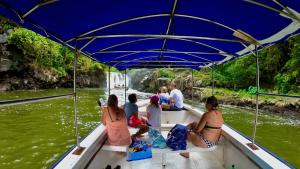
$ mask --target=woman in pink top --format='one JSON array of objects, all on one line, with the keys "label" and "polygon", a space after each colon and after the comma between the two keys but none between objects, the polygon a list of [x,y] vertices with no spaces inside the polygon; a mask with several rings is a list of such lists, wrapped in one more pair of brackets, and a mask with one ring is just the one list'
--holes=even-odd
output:
[{"label": "woman in pink top", "polygon": [[108,136],[108,141],[110,145],[121,146],[125,146],[130,145],[131,141],[131,137],[128,128],[126,116],[124,110],[118,107],[118,100],[116,95],[110,95],[108,99],[107,107],[103,107],[102,110],[103,114],[102,121],[106,128]]}]

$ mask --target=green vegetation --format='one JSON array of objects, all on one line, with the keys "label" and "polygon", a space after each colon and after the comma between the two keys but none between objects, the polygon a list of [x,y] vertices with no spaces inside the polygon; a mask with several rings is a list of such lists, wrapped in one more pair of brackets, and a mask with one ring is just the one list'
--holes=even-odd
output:
[{"label": "green vegetation", "polygon": [[[300,82],[300,36],[295,36],[286,41],[259,51],[260,82],[260,91],[282,93],[299,94]],[[255,86],[256,76],[256,58],[252,55],[248,55],[215,67],[214,70],[215,83],[217,87],[225,88],[237,91],[243,90],[248,92],[249,90],[253,92],[253,88],[250,86]],[[195,72],[195,79],[201,81],[201,87],[211,86],[212,80],[212,69],[203,69]],[[161,69],[159,72],[159,77],[166,77],[173,78],[181,76],[182,77],[186,77],[191,74],[190,70],[183,70]]]},{"label": "green vegetation", "polygon": [[[299,92],[300,78],[300,36],[296,36],[286,41],[281,43],[264,49],[259,52],[260,82],[261,87],[265,89],[273,91],[275,90],[279,93],[288,93]],[[222,65],[217,66],[215,73],[218,86],[237,90],[238,89],[245,89],[252,85],[255,85],[256,65],[256,60],[253,55],[249,55],[233,61],[226,63]]]},{"label": "green vegetation", "polygon": [[[21,28],[13,24],[2,18],[0,18],[0,26],[5,30],[13,30],[9,33],[8,42],[9,49],[12,54],[11,59],[16,62],[11,69],[18,69],[20,64],[27,63],[40,68],[49,70],[60,77],[64,77],[68,75],[68,72],[72,72],[73,62],[75,52],[67,47],[53,41],[25,28]],[[78,61],[78,67],[79,71],[84,72],[102,70],[106,67],[104,65],[94,61],[87,57],[79,54]]]},{"label": "green vegetation", "polygon": [[[31,31],[24,28],[14,28],[13,32],[9,34],[8,44],[16,46],[18,49],[22,51],[23,56],[28,57],[32,59],[34,65],[40,66],[44,68],[50,69],[57,73],[62,77],[66,76],[68,71],[72,70],[74,55],[75,57],[75,53],[68,48],[35,33]],[[78,61],[78,66],[79,70],[83,71],[87,71],[91,69],[94,70],[103,70],[104,66],[97,62],[95,62],[85,56],[80,55]]]}]

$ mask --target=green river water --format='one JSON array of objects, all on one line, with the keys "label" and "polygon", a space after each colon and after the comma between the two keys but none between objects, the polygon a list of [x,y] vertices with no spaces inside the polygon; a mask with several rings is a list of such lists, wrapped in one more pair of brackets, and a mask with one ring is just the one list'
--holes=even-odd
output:
[{"label": "green river water", "polygon": [[[54,100],[10,106],[6,107],[0,107],[0,169],[31,169],[48,168],[53,163],[66,151],[75,144],[74,127],[73,102],[72,98],[63,98]],[[260,113],[257,131],[257,142],[297,167],[300,167],[300,120],[296,118],[276,116],[264,113]],[[104,97],[104,91],[100,89],[81,89],[78,94],[79,98],[78,106],[80,134],[83,137],[99,124],[99,107],[95,102],[100,96]],[[254,111],[240,108],[229,108],[221,107],[226,123],[249,136],[251,136],[254,117]],[[51,95],[67,93],[71,93],[72,89],[54,89],[52,90],[26,91],[0,92],[0,100],[27,98]]]}]

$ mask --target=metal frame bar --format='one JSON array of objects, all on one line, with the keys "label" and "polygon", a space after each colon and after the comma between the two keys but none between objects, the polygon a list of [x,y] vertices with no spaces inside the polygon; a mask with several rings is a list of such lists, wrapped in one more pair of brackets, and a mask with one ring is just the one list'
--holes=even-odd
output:
[{"label": "metal frame bar", "polygon": [[[141,53],[143,52],[134,52],[132,53],[126,54],[119,56],[115,58],[114,59],[114,60],[123,58],[129,56]],[[196,58],[205,60],[211,62],[213,61],[210,60],[205,58],[192,54],[184,54],[187,55],[192,56]],[[106,63],[108,62],[104,62],[102,63]],[[149,49],[152,50],[154,49]],[[135,58],[138,59],[140,58]],[[149,55],[148,57],[150,57]]]},{"label": "metal frame bar", "polygon": [[[171,16],[170,14],[156,14],[152,15],[147,15],[133,18],[127,19],[120,21],[96,28],[85,33],[81,34],[77,36],[76,37],[80,38],[103,29],[118,25],[129,22],[134,21],[145,19],[158,17],[162,17]],[[224,24],[220,23],[216,21],[215,21],[200,17],[188,15],[176,14],[174,12],[174,16],[186,18],[193,19],[195,19],[203,21],[212,23],[230,30],[233,31],[235,31],[236,30]],[[72,38],[66,41],[67,43],[76,39],[77,38]],[[176,5],[175,2],[174,5]]]},{"label": "metal frame bar", "polygon": [[[41,26],[34,23],[30,20],[26,19],[26,23],[27,22],[31,24],[35,27],[42,30],[46,35],[47,37],[51,36],[52,37],[59,42],[67,47],[68,47],[73,50],[75,50],[75,47],[70,45],[64,41],[59,37],[48,31]],[[22,23],[23,25],[25,17],[24,20],[19,13],[8,5],[0,1],[0,6],[2,6],[7,9],[10,10],[19,18],[21,23]],[[79,51],[79,53],[84,55],[92,60],[96,61],[95,59],[88,55],[90,54]],[[74,41],[77,38],[73,38]]]},{"label": "metal frame bar", "polygon": [[50,100],[62,98],[66,98],[74,95],[72,94],[74,93],[68,93],[70,94],[56,95],[52,96],[48,96],[32,98],[23,99],[9,100],[0,101],[0,107],[9,106],[18,105],[16,104],[21,104],[32,103],[37,102]]},{"label": "metal frame bar", "polygon": [[[118,25],[129,22],[133,21],[137,21],[138,20],[151,18],[160,17],[168,17],[171,15],[169,14],[156,14],[152,15],[149,15],[137,17],[124,20],[113,23],[93,29],[87,32],[81,34],[75,37],[82,37],[87,35],[98,31],[107,28]],[[64,42],[68,43],[76,39],[74,38],[72,38],[70,39]]]},{"label": "metal frame bar", "polygon": [[[159,67],[158,66],[154,67],[147,67],[137,66],[133,66],[131,67],[126,67],[126,69],[151,69],[149,70],[154,69],[160,68],[169,69],[175,69],[179,70],[182,69],[186,70],[188,68],[192,68],[188,66],[176,67],[169,67],[165,66]],[[120,71],[125,70],[125,68],[119,68]],[[193,68],[191,69],[200,70],[199,68],[198,68]]]},{"label": "metal frame bar", "polygon": [[[200,42],[187,39],[173,39],[176,40],[184,41],[200,45],[216,50],[224,56],[230,56],[235,57],[234,55],[226,53],[227,52],[222,51],[222,50],[212,46],[205,43]],[[133,43],[140,41],[150,40],[157,39],[161,39],[159,38],[141,38],[143,39],[139,39],[125,42],[113,45],[103,49],[99,50],[99,52],[103,52],[109,49],[120,46],[128,44]],[[120,58],[136,54],[138,54],[137,52],[133,52],[135,53],[126,54],[116,58],[114,59],[120,59]],[[205,58],[200,57],[196,55],[190,54],[186,54],[197,58],[198,58],[206,60],[210,62],[212,62],[212,61]],[[96,52],[92,54],[96,54],[98,52]],[[174,50],[170,50],[168,51],[172,51]]]},{"label": "metal frame bar", "polygon": [[296,20],[300,23],[300,17],[294,14],[294,12],[290,10],[287,6],[285,6],[280,2],[277,0],[273,0],[274,2],[280,6],[285,10],[286,10],[287,13],[291,16],[292,16],[292,18]]},{"label": "metal frame bar", "polygon": [[[158,58],[158,56],[145,56],[147,57],[142,57],[128,61],[129,62],[118,62],[115,64],[114,65],[114,66],[121,65],[125,63],[134,62],[135,60],[140,61],[142,61],[139,59],[154,58]],[[176,57],[170,56],[164,56],[167,58],[172,58],[177,59],[183,61],[185,61],[184,64],[185,62],[193,64],[196,66],[199,66],[195,63],[191,62],[188,60]],[[174,60],[173,63],[176,63]],[[151,62],[150,59],[149,61]],[[173,61],[168,61],[171,62]],[[153,61],[155,61],[154,59]],[[108,61],[107,63],[109,63]]]},{"label": "metal frame bar", "polygon": [[228,42],[239,43],[242,41],[235,39],[230,39],[211,37],[194,36],[178,35],[169,35],[151,34],[114,34],[110,35],[103,35],[93,36],[79,37],[78,40],[85,40],[94,38],[98,39],[103,38],[133,38],[138,37],[136,38],[142,37],[140,38],[147,37],[157,38],[166,39],[189,39],[204,40],[219,41]]},{"label": "metal frame bar", "polygon": [[214,89],[215,91],[214,77],[214,66],[216,65],[213,64],[211,69],[212,73],[212,97],[215,93],[215,92]]},{"label": "metal frame bar", "polygon": [[258,108],[259,91],[259,87],[260,89],[259,82],[259,61],[258,54],[257,45],[255,45],[256,57],[256,108],[255,119],[254,123],[253,132],[252,145],[256,144],[255,143],[256,133],[257,128],[258,116],[259,111],[258,113],[259,106]]},{"label": "metal frame bar", "polygon": [[194,107],[194,73],[193,69],[191,69],[192,79],[192,107]]},{"label": "metal frame bar", "polygon": [[22,23],[23,24],[24,23],[24,19],[22,17],[16,10],[12,8],[8,5],[7,4],[0,1],[0,6],[1,6],[5,8],[13,13],[19,18],[21,24]]},{"label": "metal frame bar", "polygon": [[127,75],[126,68],[124,74],[125,72],[125,81],[124,88],[125,86],[124,91],[124,103],[126,103],[127,97],[127,92],[126,87],[127,89],[127,83],[126,85],[127,81],[127,76],[126,78]]},{"label": "metal frame bar", "polygon": [[[109,49],[120,46],[126,45],[128,44],[137,42],[142,41],[150,40],[161,39],[159,38],[142,38],[140,39],[128,41],[121,43],[116,44],[105,48],[98,51],[99,52],[107,51]],[[221,53],[224,53],[229,54],[225,52],[220,49],[217,48],[212,46],[205,43],[200,42],[187,39],[172,39],[175,40],[184,41],[200,45],[216,50]],[[93,54],[97,53],[96,51],[95,53],[91,53]]]},{"label": "metal frame bar", "polygon": [[[153,58],[158,58],[158,56],[145,56],[147,57],[142,57],[135,59],[124,62],[125,63],[131,62],[134,61],[138,61],[136,62],[140,61],[144,61],[140,59]],[[188,60],[176,57],[168,56],[164,56],[167,58],[172,58],[180,60],[186,62],[191,62]],[[120,64],[124,64],[122,62],[118,62],[115,64],[113,65],[116,66]],[[110,61],[106,63],[109,63],[113,61],[116,61],[114,60]],[[154,59],[153,61],[155,61]]]},{"label": "metal frame bar", "polygon": [[299,18],[298,18],[294,15],[288,12],[291,12],[288,10],[287,9],[284,5],[278,2],[277,0],[273,0],[273,2],[274,2],[280,6],[284,9],[288,11],[287,12],[278,10],[279,9],[274,8],[259,2],[252,0],[243,0],[245,1],[256,5],[259,6],[263,7],[272,11],[274,11],[285,16],[290,18],[293,19],[298,20],[296,21],[300,22]]},{"label": "metal frame bar", "polygon": [[[174,2],[173,7],[171,12],[169,21],[168,26],[166,31],[166,35],[170,34],[169,33],[169,31],[171,27],[174,16],[177,3],[177,0],[174,0]],[[160,54],[160,58],[164,57],[163,56],[164,51],[163,53],[163,51],[165,48],[166,43],[167,39],[164,39]]]},{"label": "metal frame bar", "polygon": [[[126,62],[124,63],[129,62],[152,62],[157,63],[155,62],[159,63],[157,62],[162,63],[167,63],[171,62],[176,63],[196,63],[194,64],[199,63],[209,63],[211,62],[206,62],[190,61],[179,61],[163,60],[142,60],[138,59],[140,60],[125,60],[111,61],[107,63],[117,63]],[[150,57],[146,57],[144,58],[148,58]],[[157,57],[156,55],[155,57]]]},{"label": "metal frame bar", "polygon": [[162,52],[166,53],[170,53],[187,54],[192,54],[209,55],[224,55],[224,53],[220,53],[206,52],[194,52],[196,51],[192,52],[186,51],[166,50],[119,50],[117,51],[100,51],[95,53],[99,53],[102,54],[119,53],[137,53],[135,52],[143,53],[141,52],[150,53],[158,53]]},{"label": "metal frame bar", "polygon": [[110,81],[111,77],[110,79],[111,70],[111,66],[109,66],[108,69],[109,70],[108,73],[108,81],[109,79],[108,84],[108,94],[110,97],[111,89],[111,79]]},{"label": "metal frame bar", "polygon": [[178,14],[174,14],[174,16],[179,17],[181,17],[186,18],[199,20],[207,22],[220,26],[229,30],[234,31],[232,32],[236,31],[235,29],[229,26],[213,20],[202,17],[199,17],[190,15]]},{"label": "metal frame bar", "polygon": [[22,18],[25,18],[26,17],[39,8],[43,6],[45,6],[49,4],[54,3],[60,0],[47,0],[45,1],[44,1],[40,3],[39,3],[26,12],[23,16],[22,14]]},{"label": "metal frame bar", "polygon": [[80,146],[79,136],[78,121],[77,102],[77,98],[76,81],[76,73],[77,63],[78,55],[77,42],[76,40],[75,47],[75,53],[73,65],[73,92],[74,96],[73,96],[74,112],[74,121],[75,127],[76,141],[76,145],[79,150]]},{"label": "metal frame bar", "polygon": [[142,39],[131,40],[124,42],[115,44],[102,49],[97,51],[97,52],[92,53],[92,55],[93,55],[99,52],[107,51],[109,49],[125,45],[132,43],[138,42],[141,41],[152,40],[157,39],[159,38],[140,38]]},{"label": "metal frame bar", "polygon": [[[158,64],[160,65],[155,64],[151,64],[143,65],[138,64],[136,65],[132,65],[132,67],[137,66],[137,67],[141,66],[144,67],[142,66],[148,67],[146,66],[153,67],[158,66],[173,67],[182,67],[180,66],[185,67],[189,66],[196,67],[201,67],[199,65],[185,64],[179,65],[173,64],[175,65],[167,64],[163,65],[165,64]],[[125,66],[127,65],[122,65]]]},{"label": "metal frame bar", "polygon": [[80,52],[81,51],[89,45],[96,39],[94,38],[93,38],[90,40],[84,45],[80,48]]}]

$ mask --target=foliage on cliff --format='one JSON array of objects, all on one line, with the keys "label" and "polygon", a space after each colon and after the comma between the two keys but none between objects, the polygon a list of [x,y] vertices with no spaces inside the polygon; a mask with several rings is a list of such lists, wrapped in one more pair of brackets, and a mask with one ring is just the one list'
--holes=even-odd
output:
[{"label": "foliage on cliff", "polygon": [[[298,35],[276,45],[274,45],[259,51],[259,59],[260,81],[261,88],[274,91],[275,90],[279,93],[299,93],[300,79],[300,36]],[[255,86],[256,72],[256,58],[252,55],[248,55],[213,68],[213,71],[217,88],[218,87],[222,87],[230,89],[239,90],[243,89],[247,91],[250,86]],[[200,87],[210,86],[212,82],[212,69],[203,69],[195,73],[195,80],[199,82]],[[161,69],[156,72],[161,77],[175,78],[185,77],[191,74],[190,70],[181,70]]]},{"label": "foliage on cliff", "polygon": [[[263,88],[270,89],[274,89],[281,93],[286,93],[299,90],[298,86],[300,85],[300,36],[295,36],[286,41],[283,42],[264,49],[259,52],[259,61],[260,79],[260,83]],[[244,89],[252,85],[255,85],[256,67],[256,59],[253,55],[249,55],[233,61],[226,63],[222,65],[217,66],[215,73],[216,75],[217,85],[228,88],[237,89]]]},{"label": "foliage on cliff", "polygon": [[[8,40],[8,44],[14,46],[21,51],[24,57],[24,58],[26,62],[26,58],[30,60],[33,64],[49,69],[53,70],[61,76],[67,76],[68,71],[72,70],[74,55],[75,57],[75,53],[68,48],[35,33],[31,31],[24,28],[20,28],[16,27],[10,34]],[[97,62],[95,62],[88,58],[84,56],[80,55],[78,61],[78,66],[79,70],[84,72],[92,70],[103,70],[104,66]]]},{"label": "foliage on cliff", "polygon": [[[0,34],[2,38],[0,45],[0,66],[5,67],[5,69],[1,69],[0,73],[2,77],[0,79],[0,90],[11,90],[32,88],[70,87],[72,83],[73,65],[75,54],[74,50],[55,42],[32,31],[20,27],[0,16]],[[77,65],[78,79],[78,85],[82,87],[96,87],[105,83],[105,77],[104,70],[106,66],[87,57],[80,54],[78,57]],[[7,62],[2,62],[4,60]]]}]

